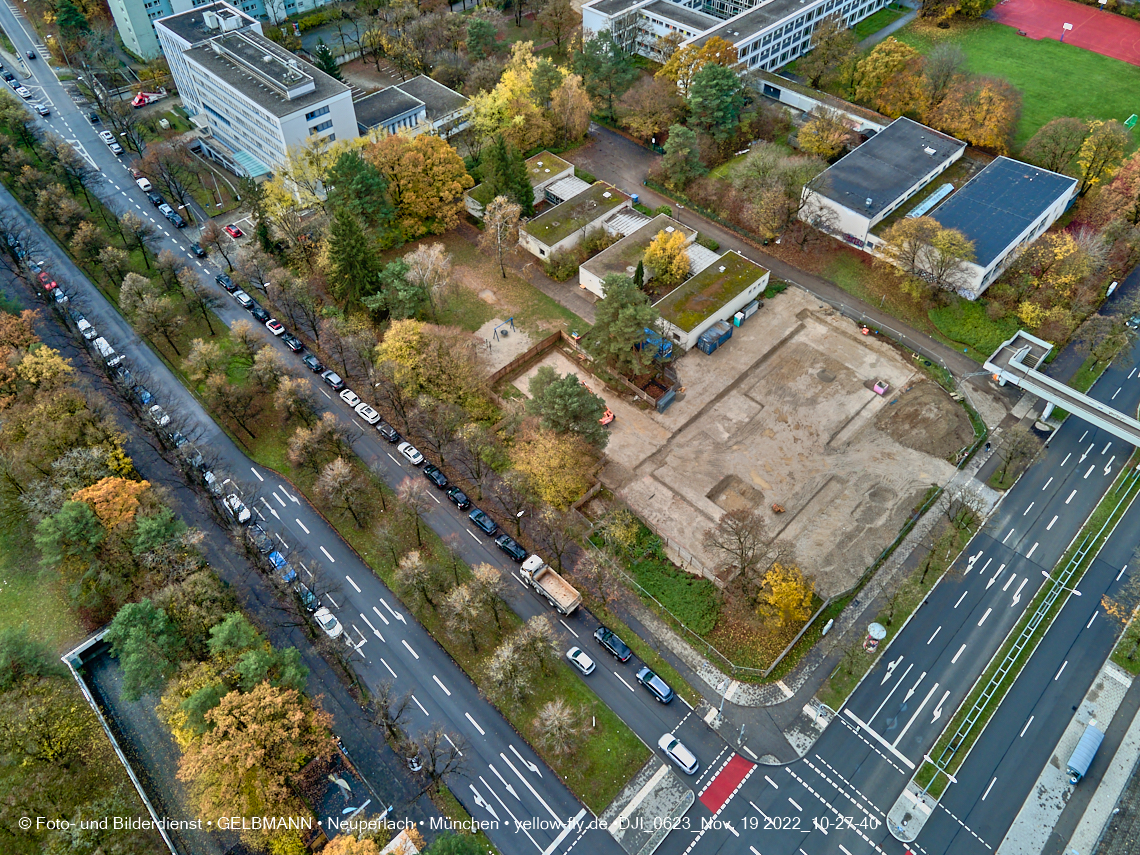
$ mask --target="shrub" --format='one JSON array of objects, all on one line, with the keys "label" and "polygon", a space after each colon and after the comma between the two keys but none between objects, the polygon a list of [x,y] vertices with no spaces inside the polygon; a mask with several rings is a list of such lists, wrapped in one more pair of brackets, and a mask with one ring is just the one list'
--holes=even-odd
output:
[{"label": "shrub", "polygon": [[673,211],[670,205],[662,205],[653,211],[654,215],[659,215],[663,214],[669,216],[673,216]]},{"label": "shrub", "polygon": [[992,353],[1004,341],[1012,337],[1020,327],[1015,317],[1009,316],[994,320],[988,317],[985,305],[980,302],[973,302],[955,298],[950,304],[944,307],[930,310],[927,315],[940,332],[949,339],[968,345],[983,353]]},{"label": "shrub", "polygon": [[554,252],[544,264],[546,274],[557,281],[566,281],[579,271],[579,258],[576,250],[560,250]]},{"label": "shrub", "polygon": [[702,234],[698,234],[695,241],[698,244],[714,252],[719,251],[720,246],[718,241]]}]

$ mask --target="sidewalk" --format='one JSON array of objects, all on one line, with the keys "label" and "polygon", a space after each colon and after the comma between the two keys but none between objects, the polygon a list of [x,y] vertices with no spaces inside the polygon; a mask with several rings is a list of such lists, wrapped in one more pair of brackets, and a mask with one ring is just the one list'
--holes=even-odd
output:
[{"label": "sidewalk", "polygon": [[881,30],[869,36],[858,43],[858,48],[862,51],[868,50],[894,33],[911,23],[917,17],[919,9],[913,4],[914,0],[900,0],[900,4],[910,7],[911,11],[907,13]]}]

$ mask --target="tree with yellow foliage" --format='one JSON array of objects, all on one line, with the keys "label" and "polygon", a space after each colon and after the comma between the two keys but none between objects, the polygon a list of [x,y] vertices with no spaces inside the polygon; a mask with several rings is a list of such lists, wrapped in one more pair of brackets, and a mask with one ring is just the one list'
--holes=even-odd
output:
[{"label": "tree with yellow foliage", "polygon": [[1077,155],[1080,179],[1078,195],[1084,195],[1095,185],[1112,175],[1123,160],[1124,153],[1130,142],[1129,134],[1117,120],[1108,121],[1094,120],[1089,124],[1089,132]]},{"label": "tree with yellow foliage", "polygon": [[78,491],[72,496],[72,500],[86,503],[91,506],[96,515],[108,530],[132,522],[140,506],[139,498],[150,486],[148,481],[135,481],[117,477],[106,477],[88,487]]},{"label": "tree with yellow foliage", "polygon": [[652,271],[653,276],[664,286],[668,287],[678,284],[689,275],[690,265],[686,234],[679,230],[668,232],[661,230],[652,240],[643,257],[644,265]]},{"label": "tree with yellow foliage", "polygon": [[936,108],[925,117],[928,124],[967,142],[999,154],[1007,154],[1020,116],[1021,93],[1007,81],[997,78],[978,76],[963,76],[949,90]]},{"label": "tree with yellow foliage", "polygon": [[810,617],[814,587],[814,581],[806,578],[798,567],[775,563],[764,576],[763,587],[760,597],[759,612],[779,627],[801,622]]},{"label": "tree with yellow foliage", "polygon": [[717,36],[713,36],[700,46],[692,45],[676,50],[657,73],[655,77],[673,80],[682,96],[687,96],[692,80],[703,67],[710,63],[732,68],[738,63],[739,59],[736,47],[731,43]]},{"label": "tree with yellow foliage", "polygon": [[388,135],[364,151],[366,159],[375,165],[385,177],[398,222],[409,240],[427,233],[439,234],[456,227],[464,209],[463,195],[474,183],[457,151],[443,138],[427,133],[411,138],[401,135]]},{"label": "tree with yellow foliage", "polygon": [[511,460],[515,468],[527,476],[541,499],[554,507],[564,509],[581,497],[590,486],[589,473],[595,462],[595,457],[586,441],[576,434],[559,434],[545,430],[534,430],[526,433],[511,451]]},{"label": "tree with yellow foliage", "polygon": [[485,140],[501,135],[521,151],[527,151],[549,142],[552,134],[551,124],[538,101],[534,85],[534,73],[539,63],[534,55],[532,41],[517,42],[496,86],[492,90],[478,92],[470,99],[470,123],[477,137]]},{"label": "tree with yellow foliage", "polygon": [[812,118],[798,130],[797,137],[799,148],[806,153],[814,155],[828,162],[842,151],[852,137],[852,131],[843,121],[841,115],[836,111],[822,106],[816,110]]},{"label": "tree with yellow foliage", "polygon": [[380,849],[376,842],[370,839],[358,840],[350,834],[343,833],[336,836],[322,851],[322,855],[379,855]]},{"label": "tree with yellow foliage", "polygon": [[863,102],[891,117],[897,117],[909,112],[922,113],[926,103],[926,91],[922,56],[916,49],[892,37],[888,37],[877,45],[869,54],[859,61],[855,69],[854,88],[856,100]]},{"label": "tree with yellow foliage", "polygon": [[46,346],[40,346],[32,349],[21,359],[16,368],[17,376],[36,387],[52,387],[57,380],[69,381],[74,372],[71,365],[58,351]]}]

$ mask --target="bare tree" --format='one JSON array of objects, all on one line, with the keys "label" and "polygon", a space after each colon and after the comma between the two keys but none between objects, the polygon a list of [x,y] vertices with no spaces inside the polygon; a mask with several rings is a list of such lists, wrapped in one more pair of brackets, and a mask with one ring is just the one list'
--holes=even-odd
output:
[{"label": "bare tree", "polygon": [[418,742],[421,767],[419,774],[424,782],[420,795],[434,788],[447,777],[461,771],[465,763],[462,747],[466,744],[464,738],[457,734],[450,734],[437,724],[419,737]]},{"label": "bare tree", "polygon": [[231,256],[237,247],[215,220],[209,220],[203,226],[200,232],[198,243],[208,252],[212,250],[217,251],[226,262],[228,270],[233,272],[234,266]]},{"label": "bare tree", "polygon": [[557,657],[557,640],[550,619],[545,615],[537,615],[530,618],[523,627],[516,633],[518,649],[532,665],[538,666],[545,674]]},{"label": "bare tree", "polygon": [[266,291],[272,304],[277,310],[279,317],[296,330],[320,344],[320,336],[321,304],[308,284],[286,273],[280,276],[275,273],[275,281],[266,284]]},{"label": "bare tree", "polygon": [[586,594],[601,603],[603,607],[608,607],[610,603],[619,596],[623,589],[622,584],[615,571],[613,558],[589,549],[578,561],[571,571],[571,577],[576,586],[583,590]]},{"label": "bare tree", "polygon": [[369,709],[373,721],[383,729],[389,742],[398,742],[402,737],[401,729],[406,722],[411,700],[411,692],[398,693],[391,681],[384,681],[375,690],[369,703]]},{"label": "bare tree", "polygon": [[256,406],[256,393],[248,387],[231,384],[223,373],[215,373],[206,380],[204,394],[208,404],[230,418],[252,438],[256,440],[256,436],[251,427],[256,424],[260,410]]},{"label": "bare tree", "polygon": [[200,316],[207,324],[211,336],[216,334],[213,324],[215,317],[215,311],[221,306],[222,302],[212,287],[203,282],[196,272],[190,268],[184,268],[179,271],[178,278],[187,309],[191,314]]},{"label": "bare tree", "polygon": [[129,246],[133,245],[139,249],[142,255],[148,271],[151,266],[149,255],[150,246],[156,235],[156,228],[132,212],[127,210],[118,220],[123,234]]},{"label": "bare tree", "polygon": [[442,297],[451,286],[451,255],[445,249],[443,243],[422,244],[403,258],[409,268],[404,279],[411,285],[420,289],[431,307],[433,321],[436,316],[436,308]]},{"label": "bare tree", "polygon": [[292,377],[282,377],[277,385],[274,397],[274,406],[284,417],[287,421],[297,417],[307,426],[312,426],[316,419],[316,407],[317,403],[310,383],[302,378]]},{"label": "bare tree", "polygon": [[280,353],[268,344],[260,348],[256,353],[248,375],[261,389],[267,392],[273,392],[287,373],[288,369]]},{"label": "bare tree", "polygon": [[521,536],[522,516],[529,511],[533,511],[536,499],[533,487],[528,477],[522,472],[512,469],[506,473],[500,481],[494,498],[497,504],[507,516],[511,517],[515,527],[517,536]]},{"label": "bare tree", "polygon": [[397,497],[414,526],[417,539],[417,546],[422,548],[422,515],[430,509],[430,499],[428,487],[425,481],[419,478],[404,477],[397,489]]},{"label": "bare tree", "polygon": [[404,554],[399,560],[395,574],[396,583],[404,591],[405,595],[422,601],[434,610],[437,610],[439,596],[449,588],[443,577],[439,565],[431,561],[419,550],[413,550]]},{"label": "bare tree", "polygon": [[1037,452],[1039,445],[1035,436],[1028,428],[1018,425],[1006,432],[998,452],[1002,460],[999,479],[1004,481],[1010,468],[1016,468],[1021,463],[1028,460]]},{"label": "bare tree", "polygon": [[948,495],[944,510],[948,521],[956,529],[960,531],[968,529],[975,525],[981,520],[987,509],[987,502],[977,490],[970,487],[964,487],[953,491]]},{"label": "bare tree", "polygon": [[717,524],[706,531],[702,542],[707,548],[740,573],[745,573],[756,568],[766,551],[769,538],[766,522],[761,514],[753,509],[735,509],[725,513]]},{"label": "bare tree", "polygon": [[404,389],[397,379],[397,366],[389,362],[381,362],[376,368],[373,374],[373,387],[378,403],[393,414],[393,422],[403,433],[408,433],[414,411],[414,400]]},{"label": "bare tree", "polygon": [[392,567],[396,567],[399,562],[399,551],[402,542],[396,521],[392,518],[385,518],[376,523],[373,529],[376,542],[389,558]]},{"label": "bare tree", "polygon": [[533,669],[525,660],[514,634],[503,640],[492,654],[487,664],[487,676],[502,696],[515,701],[522,701],[531,693],[534,678]]},{"label": "bare tree", "polygon": [[483,490],[490,476],[494,475],[493,460],[502,454],[499,441],[493,430],[485,425],[471,422],[460,426],[456,434],[460,442],[458,450],[451,461],[475,488],[477,499],[483,499]]},{"label": "bare tree", "polygon": [[281,268],[276,260],[254,245],[249,245],[238,250],[235,270],[241,282],[268,294],[268,287],[273,280],[272,273]]},{"label": "bare tree", "polygon": [[550,506],[545,506],[535,516],[536,525],[532,529],[532,533],[539,545],[550,557],[559,572],[563,570],[563,559],[575,550],[576,540],[584,534],[584,527],[575,511],[561,511]]},{"label": "bare tree", "polygon": [[452,589],[447,595],[443,603],[443,612],[448,630],[455,637],[465,638],[470,644],[472,651],[479,651],[478,637],[484,618],[477,590],[470,581]]},{"label": "bare tree", "polygon": [[412,429],[424,447],[438,458],[440,467],[446,465],[448,450],[454,441],[461,426],[465,423],[467,416],[458,406],[432,398],[426,395],[419,398],[413,420]]},{"label": "bare tree", "polygon": [[577,738],[582,731],[577,710],[561,698],[556,698],[542,705],[533,723],[539,742],[546,748],[556,754],[566,754],[577,742]]},{"label": "bare tree", "polygon": [[361,517],[367,494],[366,486],[360,474],[342,457],[338,457],[324,467],[315,485],[316,492],[331,504],[335,509],[349,513],[358,529],[362,527]]},{"label": "bare tree", "polygon": [[506,585],[501,571],[490,564],[481,563],[472,568],[472,578],[468,583],[482,610],[490,609],[495,619],[497,627],[502,628],[501,615],[508,608],[505,599]]}]

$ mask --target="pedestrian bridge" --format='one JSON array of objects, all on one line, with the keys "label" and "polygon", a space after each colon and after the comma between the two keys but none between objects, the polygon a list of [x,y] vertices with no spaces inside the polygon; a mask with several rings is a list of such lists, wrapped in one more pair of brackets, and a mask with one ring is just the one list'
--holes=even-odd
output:
[{"label": "pedestrian bridge", "polygon": [[1135,446],[1140,446],[1140,421],[1036,371],[1052,349],[1053,345],[1020,329],[1015,336],[1001,345],[983,365],[1001,385],[1011,383],[1045,400]]}]

